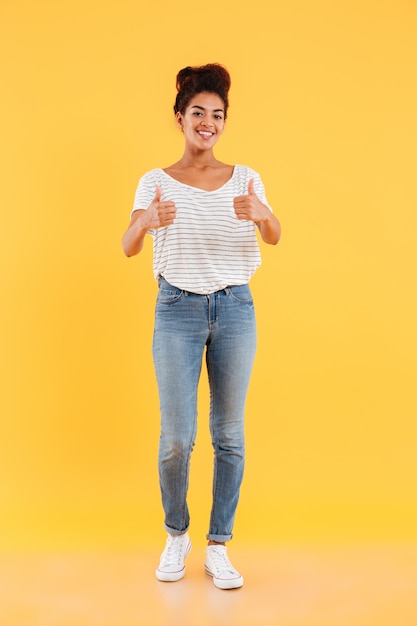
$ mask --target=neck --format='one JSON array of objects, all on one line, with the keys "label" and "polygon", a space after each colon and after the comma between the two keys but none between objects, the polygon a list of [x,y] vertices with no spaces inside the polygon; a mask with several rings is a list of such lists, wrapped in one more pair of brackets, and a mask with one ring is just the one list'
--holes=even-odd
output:
[{"label": "neck", "polygon": [[193,151],[186,148],[182,157],[178,163],[183,167],[190,167],[201,168],[213,166],[219,163],[215,157],[212,150],[197,151]]}]

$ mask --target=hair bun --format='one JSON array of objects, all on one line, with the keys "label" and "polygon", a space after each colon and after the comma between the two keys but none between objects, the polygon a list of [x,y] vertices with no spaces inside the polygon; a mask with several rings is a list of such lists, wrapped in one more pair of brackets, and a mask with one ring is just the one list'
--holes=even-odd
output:
[{"label": "hair bun", "polygon": [[176,78],[176,85],[177,91],[181,91],[185,84],[189,79],[195,72],[195,71],[194,67],[188,66],[179,71]]}]

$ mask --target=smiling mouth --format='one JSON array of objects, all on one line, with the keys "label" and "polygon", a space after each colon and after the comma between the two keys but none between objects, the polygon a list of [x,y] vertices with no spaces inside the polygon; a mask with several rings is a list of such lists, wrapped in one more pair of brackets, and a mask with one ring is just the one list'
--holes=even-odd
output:
[{"label": "smiling mouth", "polygon": [[197,131],[199,135],[200,135],[205,138],[209,138],[215,134],[213,132],[205,131]]}]

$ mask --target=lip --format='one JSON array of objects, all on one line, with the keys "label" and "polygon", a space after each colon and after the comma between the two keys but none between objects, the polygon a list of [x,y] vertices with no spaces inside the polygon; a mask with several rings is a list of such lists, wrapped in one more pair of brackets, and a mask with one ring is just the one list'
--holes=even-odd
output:
[{"label": "lip", "polygon": [[210,131],[202,130],[197,130],[197,133],[203,137],[208,138],[214,135],[214,132]]}]

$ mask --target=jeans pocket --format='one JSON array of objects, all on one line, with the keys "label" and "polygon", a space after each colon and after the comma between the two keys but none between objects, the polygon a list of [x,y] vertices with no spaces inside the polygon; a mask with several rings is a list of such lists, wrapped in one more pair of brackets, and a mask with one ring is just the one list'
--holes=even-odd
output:
[{"label": "jeans pocket", "polygon": [[169,285],[160,285],[158,292],[157,299],[157,304],[169,305],[173,304],[181,299],[184,293],[184,291],[176,287]]},{"label": "jeans pocket", "polygon": [[241,285],[228,287],[228,292],[231,298],[238,302],[243,303],[252,304],[253,302],[252,294],[248,285],[244,284],[245,285]]}]

